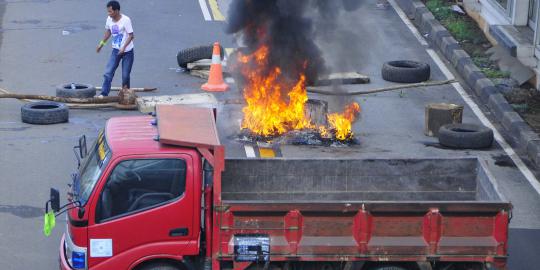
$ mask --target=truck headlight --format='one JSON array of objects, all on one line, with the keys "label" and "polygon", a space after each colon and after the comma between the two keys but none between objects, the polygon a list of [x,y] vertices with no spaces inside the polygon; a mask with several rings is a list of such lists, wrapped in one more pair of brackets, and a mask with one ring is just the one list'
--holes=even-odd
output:
[{"label": "truck headlight", "polygon": [[85,269],[86,265],[86,254],[83,252],[72,251],[71,262],[72,260],[72,267],[76,269]]},{"label": "truck headlight", "polygon": [[69,231],[68,231],[64,234],[66,235],[65,240],[65,253],[68,264],[73,268],[78,270],[81,269],[87,269],[86,261],[87,249],[82,247],[76,246],[73,242],[69,233]]}]

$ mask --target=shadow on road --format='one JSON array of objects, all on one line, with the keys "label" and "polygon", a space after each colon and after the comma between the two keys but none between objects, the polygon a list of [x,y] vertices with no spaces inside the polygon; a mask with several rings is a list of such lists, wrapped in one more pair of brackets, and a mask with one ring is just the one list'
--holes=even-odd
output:
[{"label": "shadow on road", "polygon": [[21,205],[16,206],[10,205],[1,205],[0,203],[0,213],[7,213],[23,218],[33,218],[43,216],[44,212],[43,208]]}]

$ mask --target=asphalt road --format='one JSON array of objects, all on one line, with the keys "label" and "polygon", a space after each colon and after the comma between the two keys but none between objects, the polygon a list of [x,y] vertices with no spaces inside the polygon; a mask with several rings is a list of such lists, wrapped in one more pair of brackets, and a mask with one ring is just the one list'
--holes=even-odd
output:
[{"label": "asphalt road", "polygon": [[[20,122],[20,101],[1,99],[0,105],[0,269],[57,269],[58,249],[59,240],[64,227],[59,217],[60,224],[49,238],[42,235],[42,212],[50,187],[60,187],[64,196],[70,173],[76,169],[76,161],[71,148],[82,133],[94,138],[98,129],[112,116],[140,113],[108,110],[70,110],[70,123],[46,126],[27,125]],[[0,54],[0,87],[19,93],[55,95],[55,85],[70,82],[87,83],[100,86],[105,65],[111,50],[109,46],[97,55],[95,49],[103,35],[106,16],[105,1],[65,0],[16,1],[0,1],[0,9],[3,13]],[[203,81],[177,71],[176,54],[178,49],[221,41],[226,46],[232,46],[231,39],[222,33],[223,22],[205,21],[198,1],[175,1],[171,0],[137,1],[124,0],[122,4],[122,11],[132,18],[135,34],[135,61],[132,73],[132,87],[157,86],[160,94],[199,92],[199,87]],[[120,85],[118,73],[112,85]],[[63,31],[68,31],[69,35],[63,35]]]},{"label": "asphalt road", "polygon": [[[120,115],[137,115],[137,112],[106,110],[70,110],[70,123],[47,126],[26,125],[20,122],[20,101],[0,99],[0,269],[57,269],[58,244],[63,228],[62,221],[50,237],[44,237],[41,230],[43,208],[50,186],[62,188],[69,182],[69,175],[77,166],[71,148],[82,133],[92,138],[109,117]],[[0,87],[21,93],[54,95],[56,84],[68,82],[78,82],[100,85],[103,71],[110,49],[95,54],[95,47],[102,35],[106,16],[104,1],[64,0],[0,0],[0,14],[3,14],[0,51]],[[540,242],[540,198],[528,184],[516,166],[496,166],[496,159],[506,154],[498,147],[486,152],[449,152],[429,146],[435,141],[422,135],[424,105],[430,101],[464,102],[453,88],[446,86],[432,89],[411,90],[404,97],[394,93],[390,93],[356,99],[364,108],[364,117],[353,127],[364,142],[357,148],[340,152],[347,155],[402,157],[410,153],[414,156],[478,156],[485,161],[499,182],[501,192],[516,205],[510,233],[510,270],[534,269],[533,265],[540,265],[539,249],[535,244]],[[135,62],[132,74],[132,87],[159,87],[159,94],[198,93],[202,80],[177,71],[175,55],[179,49],[219,41],[226,47],[235,47],[232,37],[224,35],[222,16],[226,16],[229,0],[206,1],[207,15],[196,0],[164,0],[144,1],[124,0],[122,11],[132,18],[135,31]],[[375,10],[373,0],[369,0],[355,13],[343,15],[344,29],[333,34],[335,39],[351,38],[345,42],[348,46],[337,46],[330,42],[320,42],[326,56],[331,56],[346,49],[350,52],[346,66],[371,76],[373,81],[371,88],[389,84],[379,79],[381,62],[402,58],[411,58],[431,63],[434,79],[443,79],[443,74],[393,10]],[[236,126],[222,123],[237,122],[239,105],[222,106],[220,118],[224,138],[228,145],[228,155],[239,156],[245,155],[243,145],[227,139],[235,132]],[[318,148],[302,149],[285,145],[281,151],[287,156],[332,155],[336,152]],[[221,100],[239,98],[239,91],[233,86],[232,91],[216,96]],[[350,99],[329,99],[331,110],[338,110]],[[479,123],[478,119],[467,106],[464,120]],[[359,39],[352,38],[349,32],[358,32]],[[338,69],[341,63],[329,62]],[[117,75],[114,86],[120,82]]]}]

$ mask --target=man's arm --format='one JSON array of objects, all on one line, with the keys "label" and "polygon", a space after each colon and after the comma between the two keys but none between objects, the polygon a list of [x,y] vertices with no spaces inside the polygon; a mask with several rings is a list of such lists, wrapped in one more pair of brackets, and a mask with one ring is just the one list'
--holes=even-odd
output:
[{"label": "man's arm", "polygon": [[123,54],[125,51],[125,50],[130,43],[131,43],[134,38],[134,36],[133,31],[132,33],[128,33],[128,36],[126,42],[125,42],[123,47],[119,50],[119,54]]},{"label": "man's arm", "polygon": [[107,42],[111,35],[111,33],[110,29],[107,29],[104,34],[104,36],[103,38],[98,45],[98,46],[96,50],[97,53],[99,53],[101,49]]}]

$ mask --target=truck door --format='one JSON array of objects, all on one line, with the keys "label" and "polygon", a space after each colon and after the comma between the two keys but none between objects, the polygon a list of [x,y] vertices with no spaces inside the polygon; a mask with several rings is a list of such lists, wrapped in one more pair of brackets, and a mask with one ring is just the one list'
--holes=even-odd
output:
[{"label": "truck door", "polygon": [[[103,266],[127,269],[128,263],[143,257],[161,254],[180,255],[188,245],[196,245],[199,236],[198,213],[195,209],[200,207],[200,202],[196,199],[192,158],[188,155],[171,157],[166,155],[158,158],[123,158],[114,162],[105,181],[98,186],[99,194],[94,201],[94,214],[90,213],[88,236],[89,236],[89,249],[88,262],[91,267],[104,262]],[[121,259],[107,260],[114,256]]]}]

